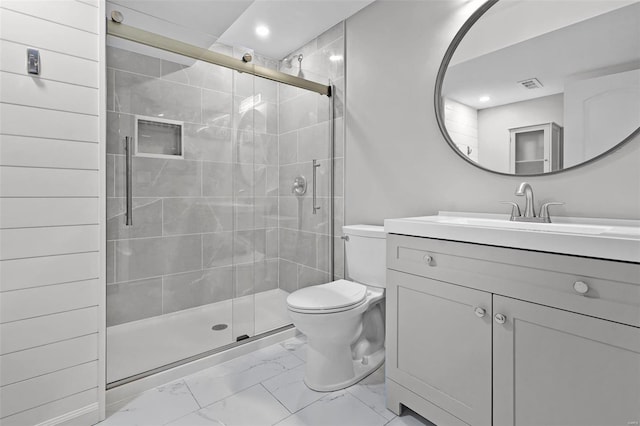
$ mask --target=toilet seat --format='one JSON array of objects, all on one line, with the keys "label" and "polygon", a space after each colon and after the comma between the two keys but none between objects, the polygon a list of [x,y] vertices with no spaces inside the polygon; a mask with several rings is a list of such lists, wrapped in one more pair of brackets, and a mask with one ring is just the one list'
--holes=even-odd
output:
[{"label": "toilet seat", "polygon": [[320,314],[340,312],[352,309],[362,304],[366,301],[367,291],[367,286],[342,279],[325,284],[312,286],[298,290],[291,294],[287,298],[287,304],[289,309],[296,312],[313,314],[314,313]]}]

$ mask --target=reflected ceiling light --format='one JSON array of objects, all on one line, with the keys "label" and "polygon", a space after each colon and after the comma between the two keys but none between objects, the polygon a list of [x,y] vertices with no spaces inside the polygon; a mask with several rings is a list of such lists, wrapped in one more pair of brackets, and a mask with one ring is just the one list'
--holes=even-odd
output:
[{"label": "reflected ceiling light", "polygon": [[479,101],[485,103],[483,102],[487,102],[491,100],[491,98],[490,97],[485,95],[486,96],[481,96],[479,99]]},{"label": "reflected ceiling light", "polygon": [[331,55],[329,58],[329,60],[335,62],[339,61],[343,59],[343,56],[341,55]]},{"label": "reflected ceiling light", "polygon": [[255,30],[256,34],[260,37],[265,37],[269,35],[270,31],[268,27],[264,25],[258,25]]}]

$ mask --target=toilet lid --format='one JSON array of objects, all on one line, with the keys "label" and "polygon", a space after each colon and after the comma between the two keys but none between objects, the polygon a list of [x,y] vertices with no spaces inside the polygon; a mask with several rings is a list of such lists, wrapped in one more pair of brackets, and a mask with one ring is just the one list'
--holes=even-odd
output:
[{"label": "toilet lid", "polygon": [[295,291],[287,297],[287,304],[294,309],[309,310],[324,310],[342,308],[358,304],[365,298],[367,289],[366,286],[346,280],[339,280],[325,284],[312,286]]}]

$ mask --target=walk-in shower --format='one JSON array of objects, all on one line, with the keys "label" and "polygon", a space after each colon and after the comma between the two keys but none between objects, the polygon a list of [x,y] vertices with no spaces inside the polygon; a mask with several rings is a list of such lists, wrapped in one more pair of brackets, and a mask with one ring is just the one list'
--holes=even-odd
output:
[{"label": "walk-in shower", "polygon": [[[310,82],[278,72],[280,62],[255,55],[249,64],[241,61],[244,51],[217,44],[208,54],[196,48],[179,51],[185,44],[147,34],[141,44],[135,42],[136,28],[129,28],[121,34],[111,21],[107,53],[107,219],[107,380],[111,387],[194,358],[205,356],[247,339],[291,325],[284,300],[289,293],[302,286],[330,281],[334,275],[334,248],[342,245],[334,235],[334,225],[335,107],[330,85]],[[297,176],[307,176],[310,190],[299,196],[292,190]],[[240,72],[231,68],[240,62],[246,67]],[[160,49],[148,47],[158,39]],[[126,45],[112,41],[127,38]]]}]

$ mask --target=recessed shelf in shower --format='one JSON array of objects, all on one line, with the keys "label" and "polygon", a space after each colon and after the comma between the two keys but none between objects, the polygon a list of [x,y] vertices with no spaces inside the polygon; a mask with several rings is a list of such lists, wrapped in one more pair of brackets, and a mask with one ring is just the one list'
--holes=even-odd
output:
[{"label": "recessed shelf in shower", "polygon": [[140,156],[162,158],[184,158],[184,146],[183,141],[184,123],[180,121],[171,120],[155,117],[135,116],[135,155]]}]

